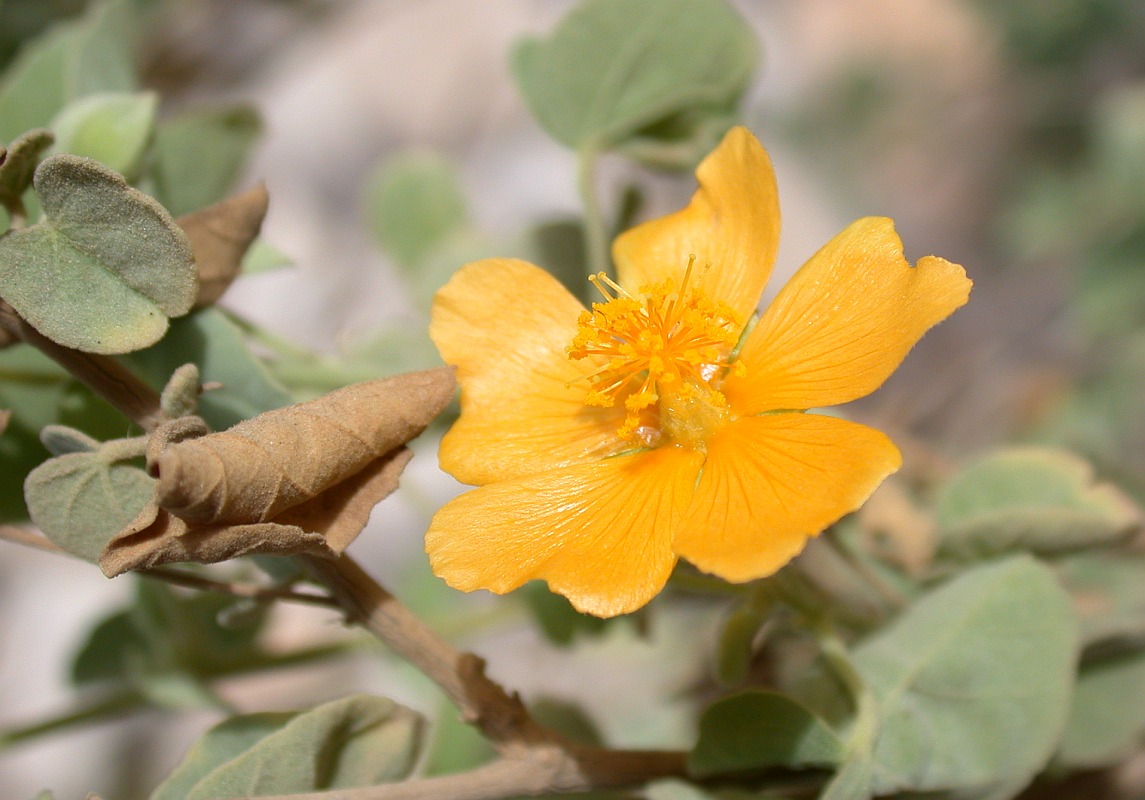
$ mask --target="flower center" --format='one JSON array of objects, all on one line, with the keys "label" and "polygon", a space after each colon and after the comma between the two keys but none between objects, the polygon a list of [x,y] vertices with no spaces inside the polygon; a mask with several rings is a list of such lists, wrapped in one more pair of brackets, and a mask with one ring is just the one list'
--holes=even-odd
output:
[{"label": "flower center", "polygon": [[605,298],[580,315],[578,331],[567,351],[569,359],[578,360],[593,356],[604,356],[608,362],[585,379],[591,384],[584,403],[609,408],[622,401],[628,414],[617,432],[622,439],[650,447],[672,442],[700,450],[712,433],[731,419],[719,385],[730,370],[742,374],[743,365],[728,362],[743,326],[737,315],[727,304],[711,300],[700,287],[689,286],[695,257],[691,258],[679,288],[672,279],[642,287],[635,297],[602,273],[589,278]]}]

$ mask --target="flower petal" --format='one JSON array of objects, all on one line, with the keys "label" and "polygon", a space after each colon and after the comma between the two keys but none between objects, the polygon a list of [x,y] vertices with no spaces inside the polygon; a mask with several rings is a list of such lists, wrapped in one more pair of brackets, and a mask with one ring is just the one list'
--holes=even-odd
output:
[{"label": "flower petal", "polygon": [[536,266],[512,259],[488,259],[463,266],[435,296],[429,332],[446,363],[455,365],[461,389],[461,416],[442,440],[441,467],[463,482],[479,485],[600,458],[624,446],[615,433],[624,416],[624,408],[589,408],[583,402],[589,384],[580,378],[595,367],[587,361],[572,362],[564,350],[573,340],[582,306],[555,278]]},{"label": "flower petal", "polygon": [[808,261],[781,291],[749,336],[740,354],[747,375],[729,378],[722,388],[735,409],[744,415],[779,409],[806,409],[844,403],[869,394],[884,382],[923,334],[966,302],[971,285],[962,267],[933,256],[923,258],[913,269],[903,256],[902,245],[890,219],[866,217],[851,224]]},{"label": "flower petal", "polygon": [[771,575],[801,551],[809,538],[862,504],[886,477],[898,469],[902,458],[893,443],[881,432],[860,424],[816,414],[783,413],[741,419],[724,428],[708,442],[708,454],[691,507],[674,540],[675,552],[701,569],[733,582],[741,582]]},{"label": "flower petal", "polygon": [[545,579],[552,591],[565,595],[579,611],[605,617],[631,612],[647,603],[664,585],[676,561],[671,546],[672,535],[690,500],[703,455],[679,448],[665,447],[491,485],[463,494],[436,512],[425,538],[434,573],[459,590],[487,589],[500,594],[510,591],[533,579]]},{"label": "flower petal", "polygon": [[612,246],[620,282],[629,292],[670,277],[680,281],[692,255],[696,258],[694,277],[712,298],[729,304],[745,322],[755,311],[773,265],[779,240],[780,218],[776,185],[770,158],[758,140],[744,127],[731,128],[720,144],[697,168],[696,174],[700,187],[687,207],[675,213],[641,224],[619,236]]}]

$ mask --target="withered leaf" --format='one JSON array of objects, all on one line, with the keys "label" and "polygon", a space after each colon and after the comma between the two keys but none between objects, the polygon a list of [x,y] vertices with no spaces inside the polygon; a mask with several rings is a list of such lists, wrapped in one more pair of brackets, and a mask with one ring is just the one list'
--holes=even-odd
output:
[{"label": "withered leaf", "polygon": [[153,500],[137,518],[110,541],[99,560],[106,575],[174,561],[211,563],[239,555],[311,553],[332,556],[341,552],[363,529],[374,505],[393,491],[411,454],[403,445],[418,435],[451,399],[455,386],[451,368],[440,368],[352,385],[317,399],[262,414],[224,432],[191,438],[202,423],[188,417],[156,430],[148,454],[148,468],[157,479]]},{"label": "withered leaf", "polygon": [[244,255],[258,234],[267,211],[269,198],[264,185],[260,185],[195,212],[179,217],[176,221],[188,236],[199,274],[199,290],[194,307],[201,308],[214,304],[223,294],[240,272]]},{"label": "withered leaf", "polygon": [[0,410],[0,433],[2,433],[6,428],[12,412],[5,410]]}]

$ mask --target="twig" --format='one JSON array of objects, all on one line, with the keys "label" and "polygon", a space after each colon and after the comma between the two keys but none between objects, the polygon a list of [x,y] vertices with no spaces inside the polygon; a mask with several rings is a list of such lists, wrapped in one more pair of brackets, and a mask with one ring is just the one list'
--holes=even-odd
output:
[{"label": "twig", "polygon": [[683,753],[593,750],[582,751],[577,755],[560,748],[531,748],[519,755],[502,758],[465,773],[356,788],[259,798],[259,800],[500,800],[504,798],[580,792],[598,789],[631,787],[656,779],[685,776],[685,759]]},{"label": "twig", "polygon": [[18,315],[7,303],[0,301],[0,329],[38,349],[148,432],[167,418],[160,408],[160,395],[118,362],[108,356],[82,352],[59,344],[43,336]]},{"label": "twig", "polygon": [[9,541],[58,555],[72,555],[52,542],[45,537],[28,530],[8,525],[0,525],[0,539]]},{"label": "twig", "polygon": [[332,597],[304,592],[300,592],[285,588],[262,586],[248,583],[220,581],[165,567],[155,567],[137,571],[140,575],[184,587],[205,591],[211,591],[242,598],[276,601],[286,601],[329,608],[340,608],[339,603]]}]

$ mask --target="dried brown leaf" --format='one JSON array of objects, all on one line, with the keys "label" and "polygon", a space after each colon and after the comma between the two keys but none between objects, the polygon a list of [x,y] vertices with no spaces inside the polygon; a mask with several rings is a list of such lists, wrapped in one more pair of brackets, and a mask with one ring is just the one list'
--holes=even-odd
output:
[{"label": "dried brown leaf", "polygon": [[10,419],[11,413],[10,411],[0,410],[0,434],[5,430]]},{"label": "dried brown leaf", "polygon": [[308,553],[331,556],[341,552],[363,529],[374,506],[397,487],[399,476],[412,455],[403,444],[418,435],[451,399],[455,385],[451,368],[441,368],[352,385],[317,399],[260,415],[221,433],[189,438],[202,429],[198,418],[184,418],[156,428],[148,453],[148,467],[157,480],[154,498],[138,517],[107,544],[99,563],[107,575],[173,561],[210,563],[239,555]]},{"label": "dried brown leaf", "polygon": [[131,524],[113,538],[100,556],[99,566],[108,578],[133,569],[144,569],[175,562],[214,563],[245,555],[293,555],[301,553],[332,556],[321,533],[304,531],[296,526],[267,522],[242,525],[219,525],[193,526],[161,509],[151,501]]},{"label": "dried brown leaf", "polygon": [[222,295],[241,271],[243,257],[258,234],[267,211],[269,198],[264,185],[260,185],[195,212],[180,217],[177,221],[187,235],[190,241],[199,275],[199,290],[194,307],[201,308],[214,304]]}]

